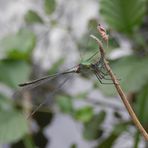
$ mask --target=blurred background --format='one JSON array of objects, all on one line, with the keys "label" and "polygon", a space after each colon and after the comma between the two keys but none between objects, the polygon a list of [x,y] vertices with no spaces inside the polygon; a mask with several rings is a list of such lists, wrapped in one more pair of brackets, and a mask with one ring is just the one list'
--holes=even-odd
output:
[{"label": "blurred background", "polygon": [[[107,57],[114,72],[119,79],[124,90],[129,100],[144,128],[148,131],[148,56],[148,0],[90,0],[68,0],[70,1],[58,0],[0,0],[0,146],[3,148],[61,148],[142,148],[147,148],[148,146],[133,124],[113,85],[101,85],[94,75],[72,74],[58,77],[38,87],[26,90],[21,90],[18,86],[19,83],[39,78],[43,76],[63,71],[72,67],[94,54],[98,47],[95,42],[89,37],[92,33],[98,37],[100,36],[96,29],[99,22],[106,28],[110,38],[108,46],[104,43],[106,50]],[[44,100],[46,100],[41,108],[38,109],[36,113],[27,120],[27,116]],[[62,87],[58,86],[66,80]]]}]

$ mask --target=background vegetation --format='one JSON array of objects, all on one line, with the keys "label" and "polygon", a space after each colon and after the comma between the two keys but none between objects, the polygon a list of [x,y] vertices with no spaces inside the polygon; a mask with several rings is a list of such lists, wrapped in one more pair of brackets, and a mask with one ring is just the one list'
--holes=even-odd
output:
[{"label": "background vegetation", "polygon": [[[35,30],[35,25],[45,26],[47,25],[51,29],[59,25],[59,18],[53,18],[57,10],[56,0],[43,0],[43,10],[45,14],[44,18],[40,13],[34,10],[29,10],[24,16],[24,26],[20,28],[17,33],[12,33],[7,35],[0,40],[0,51],[4,56],[0,60],[0,82],[6,86],[9,91],[10,89],[13,95],[8,95],[8,93],[0,92],[0,144],[11,144],[11,147],[24,147],[29,148],[37,146],[40,147],[45,147],[47,140],[43,133],[44,128],[51,122],[55,113],[54,105],[59,111],[69,115],[76,121],[83,125],[82,134],[83,140],[95,142],[94,147],[99,148],[111,148],[124,132],[128,132],[131,137],[133,137],[133,147],[137,148],[142,138],[138,131],[135,128],[130,119],[125,120],[122,116],[122,109],[118,108],[114,108],[114,120],[116,120],[116,124],[112,124],[112,129],[106,136],[105,131],[102,127],[109,113],[102,109],[96,112],[92,102],[77,109],[74,104],[75,100],[82,100],[88,102],[88,92],[83,92],[77,95],[70,95],[63,89],[59,91],[59,93],[53,96],[49,96],[49,92],[55,90],[60,80],[55,80],[53,84],[44,85],[29,92],[21,92],[21,94],[15,93],[18,88],[18,84],[32,78],[36,78],[46,73],[47,74],[57,72],[65,61],[65,57],[61,57],[58,61],[54,63],[52,67],[45,72],[35,63],[32,55],[39,40]],[[148,0],[101,0],[97,2],[100,7],[99,12],[103,21],[107,24],[110,36],[109,47],[107,51],[108,56],[116,48],[120,46],[119,38],[129,40],[132,46],[132,54],[114,59],[110,59],[110,63],[114,71],[121,80],[121,85],[128,96],[128,98],[135,111],[146,130],[148,131],[148,71],[147,67],[148,63]],[[96,28],[99,21],[98,18],[91,18],[88,23],[88,29],[84,36],[79,40],[72,34],[73,30],[70,25],[66,27],[67,32],[72,37],[75,44],[81,53],[89,53],[93,54],[97,47],[94,41],[88,41],[89,35],[91,33],[98,36]],[[30,113],[38,104],[48,96],[50,101],[32,117],[37,123],[39,127],[38,131],[34,132],[32,128],[33,119],[26,120],[26,115]],[[114,97],[117,95],[113,85],[99,85],[97,80],[92,80],[94,89],[102,90],[101,91],[104,95]],[[70,148],[76,148],[78,144],[72,144]],[[100,103],[95,103],[99,109],[102,104]],[[49,19],[48,23],[45,19],[45,17],[50,18]],[[90,79],[90,77],[82,76],[86,79]],[[129,129],[134,128],[134,131]]]}]

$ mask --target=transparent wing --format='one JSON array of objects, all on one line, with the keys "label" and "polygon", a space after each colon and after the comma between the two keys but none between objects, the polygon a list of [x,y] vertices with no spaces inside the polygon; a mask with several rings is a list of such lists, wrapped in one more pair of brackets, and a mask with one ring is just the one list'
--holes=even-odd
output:
[{"label": "transparent wing", "polygon": [[[49,98],[47,96],[46,99],[45,99],[31,112],[32,113],[28,115],[27,119],[34,115],[44,104],[46,104]],[[53,97],[55,93],[57,93],[62,87],[69,79],[69,78],[65,79],[64,80],[64,81],[60,83],[56,89],[51,93],[50,92],[50,97]]]},{"label": "transparent wing", "polygon": [[23,88],[21,89],[31,89],[39,86],[52,80],[63,75],[70,74],[70,73],[74,73],[77,71],[73,68],[76,68],[74,67],[72,68],[71,68],[64,72],[58,73],[51,75],[45,76],[41,78],[35,80],[29,81],[31,82],[26,82],[18,85],[20,86],[21,87]]},{"label": "transparent wing", "polygon": [[[40,109],[45,109],[43,108],[53,104],[54,97],[55,95],[62,87],[71,77],[71,74],[75,72],[71,71],[68,71],[68,72],[59,73],[54,75],[46,76],[36,80],[33,80],[33,81],[20,84],[19,86],[22,87],[20,90],[16,91],[13,97],[16,101],[19,101],[19,105],[23,106],[23,101],[26,97],[27,95],[27,101],[29,98],[29,104],[31,105],[29,110],[32,112],[30,112],[28,113],[27,118],[31,117],[32,115]],[[39,87],[37,87],[41,85],[43,86]],[[31,111],[32,109],[33,111]]]},{"label": "transparent wing", "polygon": [[58,73],[60,74],[56,74],[43,77],[29,82],[26,82],[18,85],[23,89],[31,89],[39,86],[52,80],[55,78],[60,77],[58,76],[63,75],[63,73]]}]

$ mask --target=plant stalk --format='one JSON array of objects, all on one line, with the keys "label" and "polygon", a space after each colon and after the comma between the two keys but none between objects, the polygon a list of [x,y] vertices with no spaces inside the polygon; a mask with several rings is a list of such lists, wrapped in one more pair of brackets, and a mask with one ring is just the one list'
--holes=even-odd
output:
[{"label": "plant stalk", "polygon": [[93,35],[89,36],[94,39],[98,44],[101,55],[101,57],[104,57],[104,63],[107,70],[113,82],[118,93],[126,108],[132,120],[137,128],[138,130],[139,128],[139,130],[145,139],[147,142],[148,140],[148,135],[147,133],[138,119],[129,102],[128,101],[128,100],[123,90],[122,89],[120,84],[119,83],[118,79],[117,79],[109,65],[109,63],[105,58],[105,51],[100,40],[96,37]]}]

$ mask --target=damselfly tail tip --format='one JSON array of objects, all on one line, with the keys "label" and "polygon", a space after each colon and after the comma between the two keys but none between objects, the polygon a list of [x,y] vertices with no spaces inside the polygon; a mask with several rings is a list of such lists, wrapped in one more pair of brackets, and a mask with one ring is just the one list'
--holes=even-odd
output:
[{"label": "damselfly tail tip", "polygon": [[23,87],[27,84],[23,83],[22,84],[18,84],[19,87]]}]

